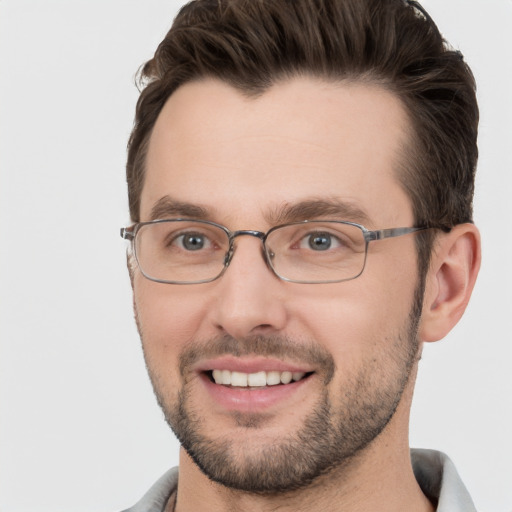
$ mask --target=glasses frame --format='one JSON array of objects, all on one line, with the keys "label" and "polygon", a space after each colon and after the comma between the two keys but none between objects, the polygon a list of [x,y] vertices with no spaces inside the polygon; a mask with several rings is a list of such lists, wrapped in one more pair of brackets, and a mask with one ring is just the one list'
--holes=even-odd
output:
[{"label": "glasses frame", "polygon": [[[302,284],[323,284],[336,283],[353,280],[360,276],[365,269],[369,243],[389,238],[398,237],[432,228],[427,226],[413,227],[401,227],[371,230],[360,224],[348,221],[334,220],[313,219],[283,224],[273,227],[265,233],[257,230],[243,230],[231,231],[223,225],[211,221],[186,218],[172,218],[170,219],[160,219],[136,223],[131,226],[120,228],[120,234],[122,238],[131,242],[132,251],[139,269],[145,278],[155,282],[166,284],[201,284],[214,281],[221,277],[229,266],[234,254],[234,239],[240,236],[252,236],[260,239],[263,246],[263,255],[265,262],[272,272],[280,279],[287,282]],[[363,264],[360,272],[355,276],[348,278],[324,281],[311,280],[311,281],[289,279],[280,275],[272,265],[272,257],[265,243],[271,233],[284,227],[296,225],[303,225],[317,222],[349,225],[361,229],[365,242],[365,251]],[[223,269],[215,277],[198,281],[176,281],[157,279],[145,273],[138,259],[135,242],[137,234],[143,226],[162,223],[181,222],[179,221],[191,222],[213,226],[223,230],[228,238],[229,248],[225,256]]]}]

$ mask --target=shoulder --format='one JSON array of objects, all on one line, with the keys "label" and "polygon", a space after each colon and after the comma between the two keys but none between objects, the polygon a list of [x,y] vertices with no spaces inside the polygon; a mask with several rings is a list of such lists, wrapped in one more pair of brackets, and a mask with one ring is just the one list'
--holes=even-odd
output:
[{"label": "shoulder", "polygon": [[168,499],[177,488],[178,476],[178,468],[176,467],[169,470],[157,480],[141,499],[132,507],[123,511],[124,512],[164,512]]},{"label": "shoulder", "polygon": [[467,489],[460,478],[454,464],[447,455],[439,451],[422,449],[411,449],[411,460],[415,476],[423,492],[433,503],[437,503],[437,512],[476,512],[476,509]]}]

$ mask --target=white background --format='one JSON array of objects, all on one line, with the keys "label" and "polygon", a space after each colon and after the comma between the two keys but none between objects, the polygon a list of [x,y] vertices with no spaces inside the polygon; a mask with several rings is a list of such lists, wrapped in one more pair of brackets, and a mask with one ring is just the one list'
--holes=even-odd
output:
[{"label": "white background", "polygon": [[[0,0],[0,340],[0,512],[116,511],[133,504],[163,471],[177,462],[177,444],[156,405],[147,379],[131,310],[130,288],[125,269],[125,247],[117,228],[128,223],[124,176],[125,148],[137,95],[132,78],[139,65],[149,58],[169,26],[179,2],[156,0]],[[446,340],[426,347],[412,413],[411,445],[441,449],[452,457],[481,512],[512,512],[512,371],[512,272],[511,213],[512,183],[512,0],[425,0],[425,4],[447,38],[465,54],[477,77],[481,110],[480,155],[475,216],[483,236],[484,258],[480,278],[466,316]]]}]

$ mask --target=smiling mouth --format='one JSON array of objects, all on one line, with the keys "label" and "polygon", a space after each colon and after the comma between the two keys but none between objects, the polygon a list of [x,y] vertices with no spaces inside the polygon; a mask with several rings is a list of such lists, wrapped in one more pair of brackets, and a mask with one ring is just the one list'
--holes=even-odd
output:
[{"label": "smiling mouth", "polygon": [[214,369],[206,373],[212,382],[219,385],[243,388],[259,388],[269,386],[276,386],[289,384],[293,382],[297,382],[310,376],[313,372],[270,371],[261,371],[253,373],[246,373],[234,371]]}]

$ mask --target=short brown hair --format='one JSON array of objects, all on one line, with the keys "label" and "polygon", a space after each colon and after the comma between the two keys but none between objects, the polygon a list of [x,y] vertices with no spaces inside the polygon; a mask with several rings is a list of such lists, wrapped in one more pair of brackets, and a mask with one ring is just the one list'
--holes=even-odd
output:
[{"label": "short brown hair", "polygon": [[[450,48],[429,16],[417,2],[401,0],[197,0],[183,6],[152,59],[141,68],[139,78],[143,88],[137,104],[135,123],[128,145],[127,175],[130,212],[133,221],[139,222],[140,196],[144,181],[146,153],[152,129],[161,110],[169,96],[184,83],[206,77],[213,77],[224,81],[250,96],[261,94],[277,81],[299,75],[311,75],[334,81],[346,80],[378,83],[396,94],[404,104],[413,130],[398,176],[412,203],[416,224],[447,228],[472,219],[472,203],[477,153],[478,110],[473,75],[459,52]],[[428,237],[418,237],[430,248]]]}]

